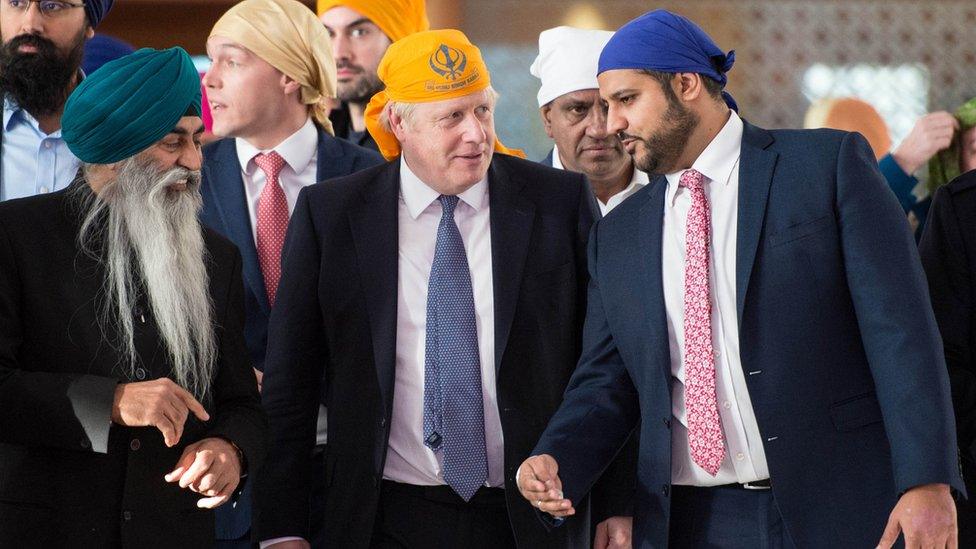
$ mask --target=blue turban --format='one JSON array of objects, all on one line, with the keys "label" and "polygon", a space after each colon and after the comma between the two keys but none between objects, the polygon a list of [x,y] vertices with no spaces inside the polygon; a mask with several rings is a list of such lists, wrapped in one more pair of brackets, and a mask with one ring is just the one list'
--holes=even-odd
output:
[{"label": "blue turban", "polygon": [[131,54],[107,63],[83,80],[67,100],[62,118],[62,137],[73,154],[85,163],[105,164],[116,162],[133,156],[149,147],[174,129],[182,116],[201,116],[201,91],[199,75],[190,57],[182,48],[175,47],[165,50],[141,49]]},{"label": "blue turban", "polygon": [[133,53],[134,48],[126,42],[110,36],[102,34],[96,34],[85,43],[82,65],[82,68],[85,74],[90,74],[108,62],[121,57],[125,55]]},{"label": "blue turban", "polygon": [[[727,81],[726,73],[732,68],[735,60],[734,49],[725,54],[701,28],[686,18],[668,11],[659,9],[645,14],[627,23],[617,31],[604,48],[599,59],[598,74],[608,70],[625,69],[648,70],[667,73],[697,73],[708,77],[724,86]],[[723,91],[723,97],[731,109],[739,110],[731,95]]]},{"label": "blue turban", "polygon": [[84,9],[92,28],[96,27],[107,14],[113,6],[114,0],[86,0],[84,4]]}]

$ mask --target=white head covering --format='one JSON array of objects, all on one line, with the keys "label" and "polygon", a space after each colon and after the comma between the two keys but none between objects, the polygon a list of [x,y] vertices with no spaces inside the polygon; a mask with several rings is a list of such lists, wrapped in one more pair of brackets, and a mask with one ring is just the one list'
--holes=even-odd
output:
[{"label": "white head covering", "polygon": [[580,90],[598,88],[597,76],[599,56],[604,47],[613,35],[612,31],[588,30],[565,26],[561,26],[543,31],[539,37],[539,54],[530,68],[530,73],[542,81],[542,85],[538,93],[538,102],[540,107],[567,93]]}]

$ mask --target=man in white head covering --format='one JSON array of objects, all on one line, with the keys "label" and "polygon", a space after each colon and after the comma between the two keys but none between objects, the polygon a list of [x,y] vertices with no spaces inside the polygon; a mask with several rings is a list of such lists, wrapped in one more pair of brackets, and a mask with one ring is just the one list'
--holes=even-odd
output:
[{"label": "man in white head covering", "polygon": [[554,142],[554,147],[543,163],[561,169],[565,169],[585,174],[589,180],[603,215],[648,183],[648,176],[634,167],[632,159],[623,148],[618,137],[607,132],[606,112],[600,99],[596,75],[599,55],[613,33],[609,31],[580,29],[566,26],[561,26],[541,32],[539,39],[539,54],[530,68],[531,74],[540,79],[542,84],[538,94],[540,112],[547,134]]}]

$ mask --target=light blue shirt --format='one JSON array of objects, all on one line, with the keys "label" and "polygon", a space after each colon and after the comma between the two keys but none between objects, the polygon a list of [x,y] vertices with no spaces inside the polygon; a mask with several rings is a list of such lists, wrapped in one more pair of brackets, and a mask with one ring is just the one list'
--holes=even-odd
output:
[{"label": "light blue shirt", "polygon": [[73,181],[81,162],[71,153],[61,136],[61,128],[50,134],[46,134],[40,129],[38,121],[25,110],[9,99],[5,99],[3,114],[2,155],[0,155],[0,201],[46,193],[65,188]]}]

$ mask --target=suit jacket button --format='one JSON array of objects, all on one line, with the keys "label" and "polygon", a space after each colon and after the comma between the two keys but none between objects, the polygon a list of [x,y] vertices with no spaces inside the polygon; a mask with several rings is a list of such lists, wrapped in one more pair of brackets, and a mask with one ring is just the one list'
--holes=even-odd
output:
[{"label": "suit jacket button", "polygon": [[670,486],[665,484],[666,485],[662,485],[662,493],[665,497],[669,497]]},{"label": "suit jacket button", "polygon": [[141,443],[139,439],[135,438],[130,441],[130,449],[133,451],[138,451],[141,447]]},{"label": "suit jacket button", "polygon": [[80,440],[80,445],[83,449],[87,449],[91,448],[91,444],[89,440],[86,438],[84,438]]},{"label": "suit jacket button", "polygon": [[380,486],[381,476],[378,475],[374,477],[374,487],[377,488]]},{"label": "suit jacket button", "polygon": [[379,422],[379,425],[381,428],[385,426],[386,422],[386,418],[384,417],[382,417]]},{"label": "suit jacket button", "polygon": [[136,369],[135,373],[135,377],[140,381],[145,379],[147,374],[146,370],[140,367]]},{"label": "suit jacket button", "polygon": [[667,429],[670,429],[671,427],[671,422],[670,418],[664,418],[663,421],[664,424]]},{"label": "suit jacket button", "polygon": [[132,518],[132,512],[127,510],[123,511],[122,515],[124,520],[129,522]]}]

